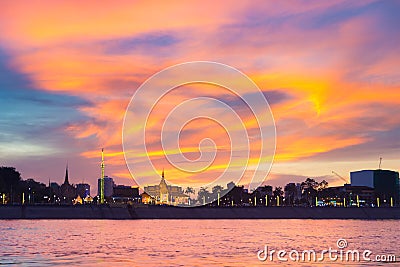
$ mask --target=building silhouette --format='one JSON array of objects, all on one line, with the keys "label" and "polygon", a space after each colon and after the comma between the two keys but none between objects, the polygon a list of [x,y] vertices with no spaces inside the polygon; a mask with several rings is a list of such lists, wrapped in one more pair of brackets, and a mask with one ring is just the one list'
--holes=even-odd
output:
[{"label": "building silhouette", "polygon": [[375,193],[375,198],[380,198],[383,202],[386,201],[389,203],[392,198],[395,203],[398,203],[400,199],[400,192],[399,173],[395,171],[378,169],[376,170],[364,170],[352,172],[350,173],[351,185],[354,186],[364,186],[369,187],[373,189]]},{"label": "building silhouette", "polygon": [[[112,178],[108,176],[104,176],[104,197],[109,199],[112,197],[113,193],[113,189],[115,185],[114,182],[113,178]],[[98,181],[98,196],[100,196],[101,192],[101,178],[99,178]]]},{"label": "building silhouette", "polygon": [[113,189],[113,193],[112,198],[114,202],[120,202],[124,203],[133,202],[139,202],[140,197],[139,193],[139,189],[140,188],[136,187],[121,185],[115,185]]},{"label": "building silhouette", "polygon": [[347,184],[345,184],[342,186],[329,187],[322,190],[320,194],[319,199],[329,206],[371,206],[375,204],[375,198],[374,189],[370,187],[366,186],[358,186]]},{"label": "building silhouette", "polygon": [[67,164],[65,175],[64,182],[60,187],[61,197],[61,202],[66,203],[71,203],[71,201],[75,198],[76,194],[76,190],[74,186],[73,185],[69,183],[69,175],[68,170],[68,166]]},{"label": "building silhouette", "polygon": [[54,200],[55,198],[59,198],[61,197],[61,193],[60,186],[58,183],[54,182],[50,182],[49,189],[50,187],[50,195],[53,199]]},{"label": "building silhouette", "polygon": [[82,198],[87,198],[85,197],[90,196],[90,185],[86,183],[81,183],[76,185],[76,195],[81,197]]}]

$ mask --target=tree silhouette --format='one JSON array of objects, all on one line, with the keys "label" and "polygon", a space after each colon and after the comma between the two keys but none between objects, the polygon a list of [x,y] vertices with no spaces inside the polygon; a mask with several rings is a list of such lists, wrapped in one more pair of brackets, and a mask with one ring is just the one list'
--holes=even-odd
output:
[{"label": "tree silhouette", "polygon": [[279,197],[283,196],[284,192],[282,191],[282,187],[275,187],[275,190],[273,192],[273,196],[275,197]]},{"label": "tree silhouette", "polygon": [[311,204],[313,200],[320,192],[328,187],[328,182],[324,180],[320,182],[320,183],[311,178],[307,178],[304,182],[301,183],[301,187],[302,189],[303,195],[307,200],[307,201],[311,206]]},{"label": "tree silhouette", "polygon": [[322,180],[318,185],[318,186],[317,190],[320,191],[321,191],[327,188],[328,186],[328,182],[326,180]]},{"label": "tree silhouette", "polygon": [[286,185],[284,189],[285,193],[287,196],[287,198],[285,194],[286,201],[285,199],[287,205],[293,205],[295,201],[295,197],[297,193],[297,189],[295,184],[294,183],[290,183]]},{"label": "tree silhouette", "polygon": [[193,187],[188,187],[185,189],[185,193],[191,195],[189,194],[194,194],[195,193],[195,189],[194,191]]},{"label": "tree silhouette", "polygon": [[7,195],[12,202],[14,198],[14,197],[19,191],[19,185],[21,180],[21,176],[20,174],[15,168],[11,167],[6,167],[2,166],[1,168],[0,166],[0,193],[3,193]]},{"label": "tree silhouette", "polygon": [[187,187],[184,192],[189,195],[190,198],[192,194],[195,194],[195,189],[194,191],[193,187]]},{"label": "tree silhouette", "polygon": [[198,199],[199,203],[203,204],[204,198],[207,203],[210,193],[207,189],[207,187],[201,187],[198,192]]},{"label": "tree silhouette", "polygon": [[223,189],[223,187],[219,185],[217,185],[212,188],[212,192],[213,194],[217,194],[221,192]]}]

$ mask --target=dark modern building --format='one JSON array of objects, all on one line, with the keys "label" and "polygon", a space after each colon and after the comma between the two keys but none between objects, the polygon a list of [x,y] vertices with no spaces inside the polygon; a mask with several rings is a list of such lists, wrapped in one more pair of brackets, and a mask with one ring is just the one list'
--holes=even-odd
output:
[{"label": "dark modern building", "polygon": [[139,188],[138,187],[134,187],[122,185],[116,185],[118,186],[114,186],[112,198],[114,202],[121,202],[125,203],[130,202],[140,202]]},{"label": "dark modern building", "polygon": [[388,203],[392,197],[395,203],[399,203],[400,197],[399,177],[399,173],[395,171],[377,169],[379,170],[364,170],[352,172],[350,173],[351,183],[352,186],[366,186],[374,189],[375,194],[375,198],[380,198],[383,203]]},{"label": "dark modern building", "polygon": [[[113,189],[115,185],[114,182],[113,178],[112,178],[108,176],[104,176],[104,197],[107,198],[111,198],[113,195]],[[98,181],[98,196],[100,196],[101,178],[99,178]]]}]

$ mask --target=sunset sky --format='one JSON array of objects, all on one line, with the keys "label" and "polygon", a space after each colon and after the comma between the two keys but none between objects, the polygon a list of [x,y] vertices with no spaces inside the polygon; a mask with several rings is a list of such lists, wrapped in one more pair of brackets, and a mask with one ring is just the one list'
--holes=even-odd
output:
[{"label": "sunset sky", "polygon": [[[271,107],[277,130],[275,161],[265,183],[284,186],[288,181],[301,181],[308,177],[327,180],[332,185],[344,184],[342,180],[332,174],[332,169],[346,178],[352,170],[378,168],[379,158],[383,157],[382,168],[398,170],[400,148],[400,1],[150,1],[0,1],[0,166],[15,166],[22,174],[24,179],[32,177],[47,184],[49,179],[62,184],[66,162],[69,163],[71,183],[87,182],[92,185],[92,195],[97,192],[96,180],[100,175],[100,151],[103,146],[106,152],[106,174],[114,178],[117,184],[134,185],[126,165],[122,150],[122,124],[125,111],[133,94],[141,84],[155,73],[169,66],[189,61],[215,61],[235,67],[250,77],[263,92]],[[234,107],[239,106],[238,101],[221,88],[193,85],[175,90],[153,115],[152,124],[161,128],[164,116],[160,111],[168,111],[179,102],[195,96],[215,97]],[[212,137],[219,148],[229,146],[225,133],[209,121],[201,121],[188,126],[181,142],[189,158],[203,138]],[[226,165],[228,155],[223,150],[208,172],[191,176],[181,174],[168,164],[157,162],[156,169],[165,168],[166,178],[175,183],[187,184],[221,172]],[[160,156],[158,148],[153,147],[153,155]],[[195,107],[203,111],[208,109],[201,106]]]}]

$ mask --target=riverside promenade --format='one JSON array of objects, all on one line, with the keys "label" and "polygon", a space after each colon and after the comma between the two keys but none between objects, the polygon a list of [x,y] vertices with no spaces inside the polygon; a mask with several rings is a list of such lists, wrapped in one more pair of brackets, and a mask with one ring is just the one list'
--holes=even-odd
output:
[{"label": "riverside promenade", "polygon": [[123,205],[118,206],[100,205],[35,205],[2,205],[0,208],[0,219],[117,219],[219,219],[361,219],[365,220],[388,219],[400,219],[400,207],[382,207],[378,208],[352,207],[343,208],[325,207],[197,207],[189,208],[166,206],[149,206],[143,205],[139,206]]}]

